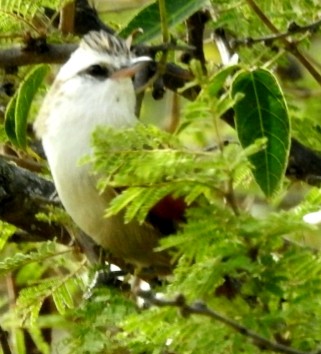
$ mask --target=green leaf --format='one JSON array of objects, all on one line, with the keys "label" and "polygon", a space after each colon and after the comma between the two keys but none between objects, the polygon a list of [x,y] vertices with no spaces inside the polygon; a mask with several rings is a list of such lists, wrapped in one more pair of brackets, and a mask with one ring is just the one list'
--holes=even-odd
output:
[{"label": "green leaf", "polygon": [[27,321],[29,325],[35,324],[37,319],[44,300],[51,295],[52,289],[55,287],[56,279],[47,279],[41,283],[32,287],[24,288],[19,292],[19,296],[16,302],[16,309],[15,307],[16,314],[20,319],[22,323]]},{"label": "green leaf", "polygon": [[27,75],[9,104],[5,116],[5,129],[8,136],[12,143],[21,148],[25,149],[27,144],[26,133],[28,116],[32,101],[36,93],[44,78],[49,70],[49,65],[38,65]]},{"label": "green leaf", "polygon": [[253,70],[242,70],[236,77],[232,85],[232,95],[234,99],[238,95],[242,95],[241,99],[237,100],[234,107],[236,128],[241,145],[245,148],[253,144],[258,139],[267,138],[266,148],[248,157],[253,166],[253,174],[256,181],[267,197],[272,196],[280,186],[286,168],[290,145],[290,125],[286,103],[280,87],[276,79],[270,71],[261,68]]},{"label": "green leaf", "polygon": [[66,308],[73,308],[73,300],[70,292],[68,288],[68,283],[63,283],[65,284],[61,284],[61,286],[55,289],[55,290],[52,294],[53,300],[57,309],[60,314],[64,314],[66,310]]},{"label": "green leaf", "polygon": [[[149,6],[146,7],[133,18],[127,26],[120,32],[120,36],[125,37],[129,36],[132,32],[138,28],[143,28],[143,34],[137,37],[135,41],[136,43],[140,43],[148,41],[158,36],[161,32],[161,28],[159,10],[157,1]],[[166,0],[165,3],[168,16],[167,20],[170,27],[176,24],[182,23],[187,18],[201,8],[208,1],[202,0],[194,1],[196,0]]]},{"label": "green leaf", "polygon": [[209,94],[214,97],[217,96],[224,87],[224,85],[228,77],[232,75],[239,67],[239,65],[232,65],[224,67],[220,70],[212,77],[211,76],[210,83],[208,89],[209,90]]},{"label": "green leaf", "polygon": [[36,251],[26,254],[18,252],[13,255],[13,256],[5,258],[4,260],[0,262],[0,277],[6,274],[22,267],[33,262],[42,262],[49,257],[53,256],[57,253],[56,246],[54,242],[49,241],[41,244]]},{"label": "green leaf", "polygon": [[74,275],[71,276],[70,274],[63,277],[58,277],[43,279],[39,284],[22,289],[16,302],[16,308],[15,308],[17,316],[23,321],[27,321],[28,325],[32,325],[37,321],[41,307],[46,298],[52,296],[54,302],[59,313],[64,314],[67,308],[73,308],[74,304],[72,296],[69,287],[71,288],[78,289],[82,284],[81,280]]},{"label": "green leaf", "polygon": [[5,131],[9,139],[14,145],[18,146],[18,142],[16,137],[15,126],[15,109],[16,105],[17,97],[15,94],[7,106],[5,114],[5,123],[4,125]]}]

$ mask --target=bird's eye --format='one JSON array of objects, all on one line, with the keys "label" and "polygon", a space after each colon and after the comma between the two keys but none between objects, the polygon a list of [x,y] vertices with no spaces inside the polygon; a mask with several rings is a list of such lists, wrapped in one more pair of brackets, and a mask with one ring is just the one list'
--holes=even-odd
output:
[{"label": "bird's eye", "polygon": [[91,66],[86,70],[86,73],[95,78],[102,79],[104,79],[110,76],[110,72],[107,67],[97,64],[95,64]]}]

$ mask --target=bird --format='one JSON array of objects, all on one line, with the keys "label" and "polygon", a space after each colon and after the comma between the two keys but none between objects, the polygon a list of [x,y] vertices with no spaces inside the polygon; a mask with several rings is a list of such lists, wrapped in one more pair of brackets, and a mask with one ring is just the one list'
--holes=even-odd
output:
[{"label": "bird", "polygon": [[141,223],[135,220],[125,223],[123,213],[107,217],[104,216],[106,209],[118,192],[109,186],[101,193],[96,189],[97,177],[92,173],[90,164],[79,164],[80,159],[93,153],[91,142],[91,135],[98,126],[106,126],[118,129],[134,127],[139,121],[135,114],[136,97],[132,77],[145,64],[151,61],[151,58],[144,56],[137,57],[132,54],[125,40],[103,31],[92,31],[84,36],[70,58],[61,68],[45,97],[34,124],[34,129],[37,136],[41,140],[57,192],[64,208],[78,226],[82,230],[99,245],[113,256],[133,266],[136,270],[148,269],[158,274],[167,274],[171,272],[171,261],[168,252],[155,250],[163,233],[164,226],[156,227],[157,222],[163,223],[162,212],[168,210],[167,202],[174,201],[168,196],[151,211],[149,221]]}]

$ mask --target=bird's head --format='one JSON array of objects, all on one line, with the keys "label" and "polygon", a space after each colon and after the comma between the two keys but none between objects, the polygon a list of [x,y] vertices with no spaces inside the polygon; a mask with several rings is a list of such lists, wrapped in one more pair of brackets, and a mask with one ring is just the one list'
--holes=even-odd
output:
[{"label": "bird's head", "polygon": [[152,60],[148,56],[136,57],[132,54],[125,41],[103,31],[98,32],[91,32],[84,36],[78,48],[60,70],[52,87],[46,97],[35,125],[36,132],[40,138],[47,132],[60,134],[63,129],[78,131],[81,127],[91,133],[97,125],[108,125],[116,128],[130,126],[136,124],[135,109],[136,99],[132,78],[141,67]]},{"label": "bird's head", "polygon": [[140,68],[142,64],[152,60],[146,56],[136,57],[132,55],[126,41],[102,31],[99,32],[93,31],[83,37],[77,50],[72,55],[68,62],[62,67],[57,77],[57,80],[65,81],[76,76],[86,76],[96,80],[113,79],[132,77]]}]

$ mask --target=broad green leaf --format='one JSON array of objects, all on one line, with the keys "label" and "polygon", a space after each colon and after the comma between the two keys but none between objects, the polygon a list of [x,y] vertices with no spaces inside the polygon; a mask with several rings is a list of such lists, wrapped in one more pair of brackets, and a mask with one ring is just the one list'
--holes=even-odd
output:
[{"label": "broad green leaf", "polygon": [[4,125],[5,131],[9,139],[14,145],[18,146],[18,142],[16,137],[15,126],[15,109],[16,105],[17,97],[15,94],[7,106],[5,116],[5,123]]},{"label": "broad green leaf", "polygon": [[6,112],[5,121],[5,130],[11,142],[21,148],[25,149],[27,144],[26,133],[28,116],[33,98],[47,73],[49,69],[49,65],[38,65],[27,75],[9,104]]},{"label": "broad green leaf", "polygon": [[[148,41],[158,36],[161,32],[161,28],[159,10],[157,1],[156,2],[146,7],[133,18],[126,27],[120,32],[120,36],[126,37],[138,28],[143,28],[143,34],[137,37],[135,41],[136,43],[140,43]],[[194,1],[196,0],[165,0],[168,18],[167,17],[168,25],[171,26],[181,23],[191,15],[201,8],[208,1],[202,0]]]},{"label": "broad green leaf", "polygon": [[245,148],[254,143],[257,139],[266,138],[267,143],[265,148],[249,157],[253,167],[253,174],[258,184],[267,197],[272,196],[280,186],[286,168],[290,145],[290,125],[286,103],[282,92],[276,79],[270,71],[263,69],[256,69],[254,70],[242,70],[236,77],[232,85],[232,96],[235,97],[240,94],[244,97],[237,101],[234,107],[235,113],[235,120],[237,132],[241,145]]}]

